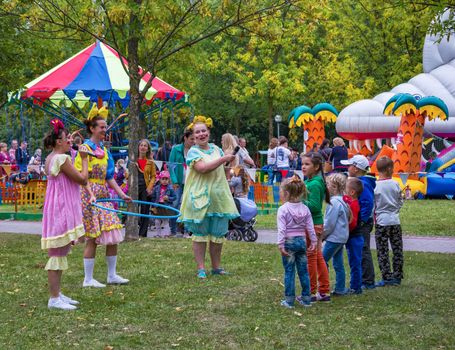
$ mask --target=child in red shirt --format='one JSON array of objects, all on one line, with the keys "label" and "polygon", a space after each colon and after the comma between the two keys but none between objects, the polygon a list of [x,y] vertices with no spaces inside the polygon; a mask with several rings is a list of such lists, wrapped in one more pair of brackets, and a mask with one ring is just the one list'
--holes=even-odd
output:
[{"label": "child in red shirt", "polygon": [[352,212],[351,221],[349,225],[349,238],[346,245],[350,270],[350,287],[349,294],[362,294],[362,261],[363,235],[355,235],[355,228],[357,227],[360,208],[358,198],[363,190],[363,183],[357,178],[351,177],[347,179],[346,188],[346,195],[343,196],[343,200],[348,204]]}]

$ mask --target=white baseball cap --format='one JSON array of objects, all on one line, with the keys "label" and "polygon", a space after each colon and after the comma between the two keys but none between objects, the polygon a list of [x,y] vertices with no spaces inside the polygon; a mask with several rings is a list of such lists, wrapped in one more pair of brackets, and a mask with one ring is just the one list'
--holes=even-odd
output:
[{"label": "white baseball cap", "polygon": [[353,165],[358,168],[364,171],[368,171],[369,169],[369,162],[367,158],[365,156],[361,155],[356,155],[354,156],[348,160],[340,160],[341,164],[346,165]]}]

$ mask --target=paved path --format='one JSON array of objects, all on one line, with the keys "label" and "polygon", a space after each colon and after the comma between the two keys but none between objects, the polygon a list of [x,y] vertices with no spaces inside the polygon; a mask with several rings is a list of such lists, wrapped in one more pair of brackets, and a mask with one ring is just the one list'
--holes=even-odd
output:
[{"label": "paved path", "polygon": [[[414,236],[403,236],[403,245],[405,251],[430,252],[443,253],[450,253],[455,254],[455,237],[436,237]],[[257,243],[275,243],[277,234],[275,230],[258,230],[259,236]],[[376,250],[376,246],[374,236],[372,236],[371,241],[371,248]]]},{"label": "paved path", "polygon": [[[455,237],[435,237],[413,236],[404,236],[403,238],[405,251],[431,252],[442,253],[450,253],[455,254]],[[41,222],[21,221],[0,220],[0,232],[13,233],[41,234]],[[259,236],[257,243],[275,244],[276,240],[276,230],[269,230],[261,229],[263,230],[258,230]],[[376,249],[374,235],[371,240],[371,245],[372,249]]]}]

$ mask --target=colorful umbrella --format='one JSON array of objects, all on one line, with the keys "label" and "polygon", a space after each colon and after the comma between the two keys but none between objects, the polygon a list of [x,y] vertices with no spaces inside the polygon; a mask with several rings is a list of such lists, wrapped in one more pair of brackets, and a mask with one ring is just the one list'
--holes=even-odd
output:
[{"label": "colorful umbrella", "polygon": [[[49,99],[54,103],[71,100],[81,106],[90,101],[98,101],[99,98],[111,104],[118,101],[126,108],[130,99],[129,92],[130,88],[128,75],[122,64],[128,67],[128,62],[109,46],[98,41],[91,45],[26,85],[21,92],[21,98],[32,98],[42,101]],[[152,86],[146,94],[146,100],[159,99],[177,101],[186,95],[156,76],[152,82]],[[144,88],[151,75],[146,73],[140,83],[140,89]]]}]

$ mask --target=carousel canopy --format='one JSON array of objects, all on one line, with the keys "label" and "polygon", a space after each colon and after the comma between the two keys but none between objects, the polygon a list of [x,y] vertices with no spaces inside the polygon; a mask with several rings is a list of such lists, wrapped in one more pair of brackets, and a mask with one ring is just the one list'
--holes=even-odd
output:
[{"label": "carousel canopy", "polygon": [[[111,47],[98,41],[29,83],[20,92],[20,98],[33,98],[40,101],[49,100],[57,104],[62,101],[75,102],[80,106],[90,101],[98,101],[99,97],[110,105],[118,100],[125,108],[128,104],[130,99],[129,92],[130,88],[129,77],[121,63],[128,67],[126,59],[122,57]],[[160,99],[165,100],[180,100],[186,94],[155,76],[152,82],[152,86],[146,94],[146,100]],[[140,83],[140,89],[144,88],[151,75],[146,72]]]}]

